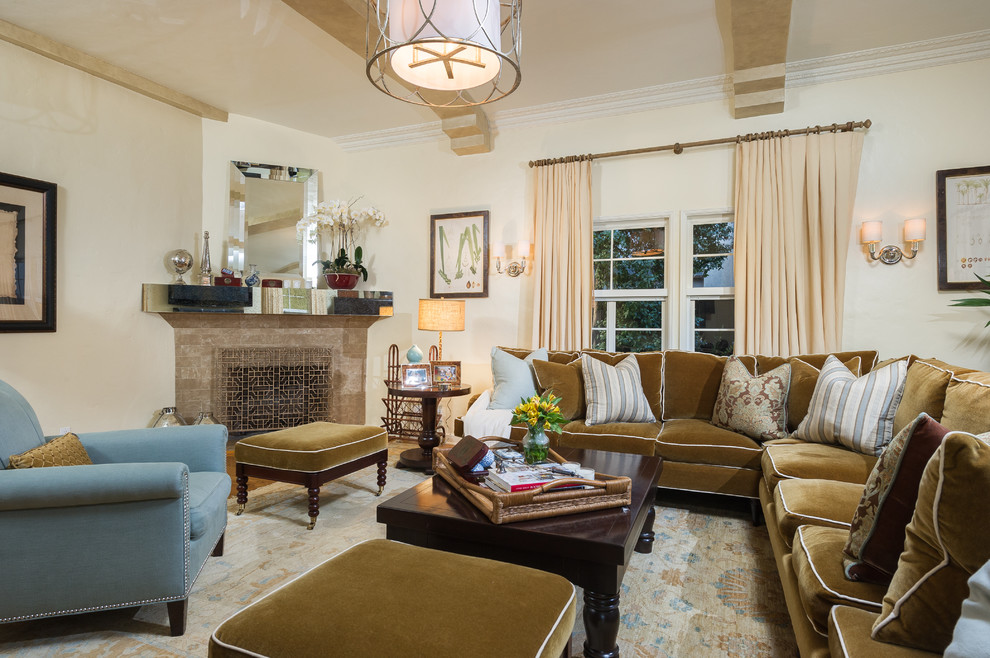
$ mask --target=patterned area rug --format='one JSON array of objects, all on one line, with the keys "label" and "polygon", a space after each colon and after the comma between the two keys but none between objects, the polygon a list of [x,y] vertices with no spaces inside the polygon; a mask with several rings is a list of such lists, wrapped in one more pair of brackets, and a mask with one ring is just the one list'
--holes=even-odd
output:
[{"label": "patterned area rug", "polygon": [[[424,479],[423,474],[389,468],[387,491],[377,499],[374,466],[327,484],[321,493],[321,513],[314,531],[306,531],[307,494],[302,487],[273,482],[251,491],[245,515],[235,517],[236,503],[231,499],[224,557],[209,559],[191,593],[187,631],[183,637],[169,637],[166,608],[162,605],[0,625],[0,654],[27,656],[206,656],[210,634],[223,620],[260,597],[353,544],[366,539],[384,537],[384,527],[375,521],[375,505]],[[622,584],[619,644],[623,656],[651,657],[656,656],[788,656],[797,654],[765,527],[753,528],[745,508],[725,509],[726,501],[678,497],[658,503],[654,551],[649,556],[634,553]],[[580,657],[584,634],[579,610],[571,650]],[[408,444],[396,443],[391,450],[390,466]]]}]

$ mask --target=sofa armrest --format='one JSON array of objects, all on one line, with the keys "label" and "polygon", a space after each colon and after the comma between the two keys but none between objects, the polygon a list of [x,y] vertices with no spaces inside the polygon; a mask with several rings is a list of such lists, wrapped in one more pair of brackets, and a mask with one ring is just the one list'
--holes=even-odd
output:
[{"label": "sofa armrest", "polygon": [[75,507],[130,502],[181,498],[187,489],[188,471],[184,463],[173,462],[169,463],[145,463],[101,464],[44,468],[0,470],[0,511]]},{"label": "sofa armrest", "polygon": [[222,425],[199,425],[162,428],[151,428],[78,434],[79,438],[94,464],[154,462],[180,462],[186,464],[190,471],[226,472],[226,455],[227,429]]}]

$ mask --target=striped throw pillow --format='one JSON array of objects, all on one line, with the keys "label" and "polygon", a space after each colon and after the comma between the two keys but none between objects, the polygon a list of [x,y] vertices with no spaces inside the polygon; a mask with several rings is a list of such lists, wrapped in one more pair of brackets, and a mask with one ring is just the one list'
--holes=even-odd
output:
[{"label": "striped throw pillow", "polygon": [[830,444],[838,444],[858,452],[870,455],[878,455],[892,438],[894,416],[903,393],[907,369],[907,361],[898,361],[858,378],[834,356],[829,356],[822,368],[810,402],[808,412],[792,436],[806,441]]},{"label": "striped throw pillow", "polygon": [[617,422],[655,422],[656,418],[652,412],[642,386],[641,375],[636,357],[632,354],[613,366],[584,354],[581,357],[586,403],[585,425],[594,425]]}]

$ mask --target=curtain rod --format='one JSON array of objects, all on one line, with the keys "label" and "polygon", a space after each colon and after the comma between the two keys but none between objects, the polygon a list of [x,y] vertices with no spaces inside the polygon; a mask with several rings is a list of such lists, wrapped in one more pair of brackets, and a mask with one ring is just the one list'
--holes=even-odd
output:
[{"label": "curtain rod", "polygon": [[845,132],[860,128],[869,129],[873,123],[870,119],[859,122],[849,122],[842,124],[818,125],[801,129],[752,133],[731,137],[650,147],[593,154],[579,155],[529,161],[529,167],[543,166],[568,162],[600,159],[666,151],[672,151],[676,154],[681,154],[686,148],[690,148],[726,144],[733,144],[741,142],[808,134],[819,134],[823,132]]}]

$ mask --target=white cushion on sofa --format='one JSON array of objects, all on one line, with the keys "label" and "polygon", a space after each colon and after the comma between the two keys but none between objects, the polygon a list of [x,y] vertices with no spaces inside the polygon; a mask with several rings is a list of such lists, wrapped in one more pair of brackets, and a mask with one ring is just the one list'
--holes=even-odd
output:
[{"label": "white cushion on sofa", "polygon": [[508,409],[488,409],[491,398],[492,389],[486,389],[470,407],[462,418],[464,435],[479,438],[493,436],[508,438],[510,434],[512,411]]}]

